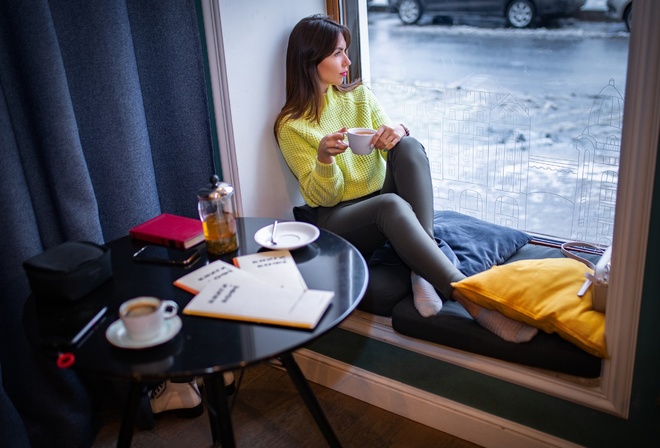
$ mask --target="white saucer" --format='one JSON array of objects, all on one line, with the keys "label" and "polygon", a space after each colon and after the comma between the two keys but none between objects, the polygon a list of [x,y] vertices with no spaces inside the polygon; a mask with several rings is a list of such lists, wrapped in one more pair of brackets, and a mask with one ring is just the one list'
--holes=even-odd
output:
[{"label": "white saucer", "polygon": [[276,237],[276,244],[271,244],[271,237],[273,228],[272,224],[259,229],[254,236],[255,241],[261,246],[270,249],[286,249],[291,250],[299,248],[311,243],[319,237],[320,232],[317,227],[307,223],[299,222],[282,222],[277,224]]},{"label": "white saucer", "polygon": [[136,341],[131,339],[128,335],[122,321],[120,319],[112,323],[108,328],[106,332],[106,337],[111,344],[120,348],[135,349],[141,349],[156,346],[164,343],[170,340],[179,332],[182,327],[182,322],[179,316],[175,316],[166,320],[161,332],[155,337],[149,340],[143,341]]}]

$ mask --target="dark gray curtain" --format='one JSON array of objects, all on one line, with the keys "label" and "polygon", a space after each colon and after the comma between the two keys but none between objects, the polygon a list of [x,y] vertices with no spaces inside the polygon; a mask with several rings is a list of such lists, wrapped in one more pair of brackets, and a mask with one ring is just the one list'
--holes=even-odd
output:
[{"label": "dark gray curtain", "polygon": [[23,307],[30,290],[21,264],[24,260],[66,240],[87,240],[101,243],[127,235],[129,228],[164,211],[196,218],[196,190],[206,183],[213,170],[212,143],[200,32],[195,0],[0,0],[0,359],[0,446],[70,447],[89,446],[94,438],[91,395],[74,371],[57,369],[52,361],[35,352],[25,338],[21,323]]}]

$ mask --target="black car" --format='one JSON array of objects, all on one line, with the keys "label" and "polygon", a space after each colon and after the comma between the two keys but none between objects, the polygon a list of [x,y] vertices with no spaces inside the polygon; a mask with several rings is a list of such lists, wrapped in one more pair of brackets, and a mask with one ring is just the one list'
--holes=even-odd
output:
[{"label": "black car", "polygon": [[474,15],[485,16],[497,16],[504,17],[509,25],[516,28],[525,28],[533,24],[539,19],[566,17],[570,16],[578,12],[586,2],[586,0],[389,0],[389,6],[396,11],[404,24],[413,24],[418,22],[424,13],[433,13],[444,16]]}]

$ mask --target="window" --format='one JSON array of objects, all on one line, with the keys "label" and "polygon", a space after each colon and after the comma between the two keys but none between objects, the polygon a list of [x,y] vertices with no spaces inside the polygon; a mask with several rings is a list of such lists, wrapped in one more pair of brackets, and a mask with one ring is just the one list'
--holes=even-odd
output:
[{"label": "window", "polygon": [[[483,30],[480,43],[494,41],[507,51],[492,51],[506,58],[507,65],[518,69],[517,76],[501,76],[488,59],[481,60],[477,76],[457,66],[466,53],[463,41],[479,39],[464,26],[444,27],[443,34],[457,37],[449,44],[434,39],[434,53],[427,58],[439,60],[444,70],[425,69],[425,79],[415,79],[404,71],[419,64],[413,57],[423,53],[418,48],[406,47],[411,35],[430,35],[433,25],[413,27],[397,26],[395,43],[378,50],[386,32],[381,22],[376,28],[365,10],[357,22],[348,5],[346,19],[359,34],[362,59],[352,56],[354,66],[362,61],[372,62],[352,70],[369,83],[393,119],[408,123],[429,151],[433,169],[436,207],[449,208],[497,223],[563,239],[584,239],[608,245],[615,240],[608,307],[607,333],[612,359],[603,362],[601,381],[596,387],[580,387],[569,381],[506,366],[463,361],[449,356],[445,360],[606,412],[626,417],[630,395],[638,316],[646,251],[650,204],[658,140],[658,118],[660,34],[654,25],[659,5],[647,0],[636,1],[635,28],[630,36],[630,56],[627,35],[615,36],[615,50],[595,60],[589,46],[601,47],[597,33],[584,33],[578,40],[560,27],[546,32],[563,35],[554,51],[567,50],[570,55],[548,64],[549,55],[543,38],[534,43],[535,53],[525,53],[498,33],[513,32],[522,40],[534,40],[534,30]],[[487,154],[487,182],[480,185],[481,173],[462,154],[466,142]],[[531,74],[536,66],[550,65],[555,75],[543,81]],[[566,222],[559,220],[549,229],[543,221],[548,210],[551,216],[573,217]],[[486,141],[481,133],[460,133],[466,125],[484,125]],[[543,95],[532,96],[524,85],[539,82]],[[394,14],[385,21],[397,21]],[[395,103],[404,105],[403,114]],[[567,112],[562,120],[557,114]],[[463,122],[469,114],[471,123]]]}]

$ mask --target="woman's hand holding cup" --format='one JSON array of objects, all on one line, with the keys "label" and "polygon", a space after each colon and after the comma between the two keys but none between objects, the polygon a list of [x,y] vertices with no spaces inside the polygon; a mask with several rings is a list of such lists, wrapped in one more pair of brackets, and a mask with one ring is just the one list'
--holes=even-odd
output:
[{"label": "woman's hand holding cup", "polygon": [[372,138],[373,145],[376,149],[383,150],[389,150],[393,148],[401,139],[405,134],[399,134],[396,128],[388,125],[382,125],[375,133],[373,140]]},{"label": "woman's hand holding cup", "polygon": [[323,137],[319,143],[317,154],[318,160],[322,163],[330,164],[333,160],[333,157],[344,152],[347,149],[348,145],[344,140],[347,129],[344,127],[335,133],[329,134]]}]

